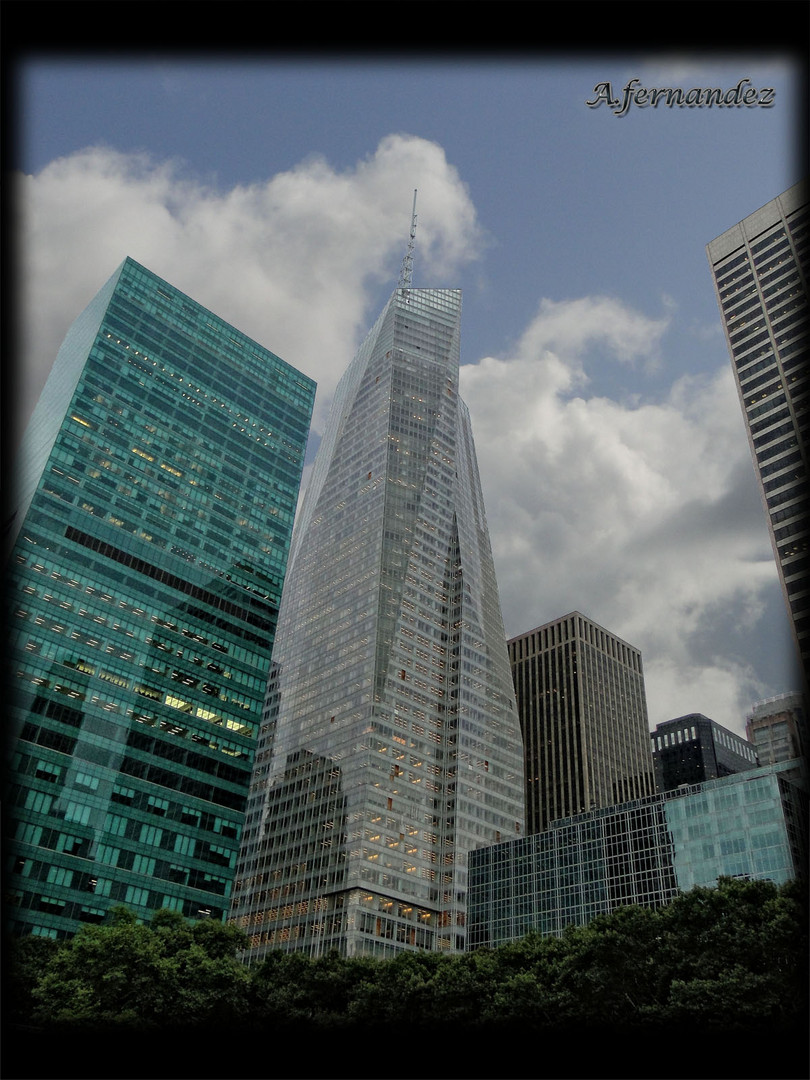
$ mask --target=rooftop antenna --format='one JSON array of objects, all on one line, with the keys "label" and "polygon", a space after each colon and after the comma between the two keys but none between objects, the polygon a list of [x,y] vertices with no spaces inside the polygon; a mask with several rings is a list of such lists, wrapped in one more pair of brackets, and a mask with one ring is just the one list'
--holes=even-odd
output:
[{"label": "rooftop antenna", "polygon": [[415,188],[414,195],[411,226],[408,247],[401,268],[398,285],[399,289],[411,289],[413,277],[413,256],[415,241],[415,234],[417,221],[416,208],[416,203],[417,191]]}]

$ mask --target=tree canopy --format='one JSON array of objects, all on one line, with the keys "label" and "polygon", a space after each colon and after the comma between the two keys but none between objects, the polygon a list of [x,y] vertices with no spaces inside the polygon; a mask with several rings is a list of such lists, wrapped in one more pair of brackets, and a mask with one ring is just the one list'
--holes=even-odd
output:
[{"label": "tree canopy", "polygon": [[[134,1034],[203,1033],[225,1052],[272,1034],[283,1045],[308,1045],[315,1052],[353,1035],[389,1047],[402,1038],[432,1039],[458,1046],[496,1045],[572,1043],[584,1051],[589,1035],[612,1040],[649,1037],[660,1047],[679,1035],[720,1037],[720,1045],[784,1047],[805,1033],[808,1005],[805,887],[723,879],[716,888],[696,888],[658,909],[627,907],[565,931],[561,938],[532,934],[509,945],[458,955],[403,951],[392,959],[344,958],[335,953],[317,958],[277,951],[249,967],[239,958],[248,941],[237,927],[210,921],[190,923],[174,912],[160,911],[144,926],[125,908],[114,909],[105,924],[84,928],[61,944],[31,937],[11,943],[7,1018],[21,1030],[77,1036],[84,1031]],[[645,1076],[693,1076],[681,1061],[672,1073],[653,1071],[647,1061]],[[397,1072],[396,1060],[376,1075],[419,1075]],[[311,1075],[342,1075],[332,1066]],[[782,1055],[779,1076],[791,1077]],[[709,1075],[725,1075],[715,1062]]]}]

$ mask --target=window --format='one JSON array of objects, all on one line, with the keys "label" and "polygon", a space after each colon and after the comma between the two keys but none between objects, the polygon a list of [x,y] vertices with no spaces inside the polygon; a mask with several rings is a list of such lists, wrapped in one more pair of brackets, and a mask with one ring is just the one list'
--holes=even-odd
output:
[{"label": "window", "polygon": [[50,866],[48,870],[46,881],[50,884],[55,884],[68,887],[72,884],[73,878],[73,871],[63,867],[55,866]]},{"label": "window", "polygon": [[37,761],[35,774],[37,778],[51,782],[56,782],[61,776],[62,772],[62,768],[45,761]]},{"label": "window", "polygon": [[114,866],[117,865],[120,854],[120,849],[105,845],[99,845],[96,850],[95,855],[95,861]]},{"label": "window", "polygon": [[196,843],[194,838],[180,834],[175,837],[174,852],[186,855],[194,855]]},{"label": "window", "polygon": [[157,847],[162,841],[164,830],[155,826],[147,825],[142,825],[140,831],[139,842]]},{"label": "window", "polygon": [[143,874],[149,876],[153,876],[155,871],[156,863],[156,859],[143,855],[135,855],[132,868],[133,872]]},{"label": "window", "polygon": [[124,836],[126,833],[127,819],[118,815],[107,814],[104,824],[104,831],[113,836]]},{"label": "window", "polygon": [[125,903],[138,905],[147,906],[149,901],[149,890],[132,886],[128,886],[125,895]]},{"label": "window", "polygon": [[45,814],[49,813],[53,802],[53,796],[47,794],[42,792],[32,790],[27,793],[24,805],[26,809]]}]

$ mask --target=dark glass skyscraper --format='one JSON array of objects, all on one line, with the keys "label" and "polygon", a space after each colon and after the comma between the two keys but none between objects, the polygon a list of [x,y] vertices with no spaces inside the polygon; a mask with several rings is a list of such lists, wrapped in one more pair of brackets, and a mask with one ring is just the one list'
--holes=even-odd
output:
[{"label": "dark glass skyscraper", "polygon": [[808,341],[807,279],[810,244],[810,212],[806,182],[794,186],[709,243],[707,251],[752,454],[770,530],[776,561],[805,679],[810,668],[810,595],[808,591],[808,467],[806,438],[808,422],[807,367]]},{"label": "dark glass skyscraper", "polygon": [[522,751],[497,589],[469,418],[458,393],[461,296],[459,290],[397,289],[341,381],[296,526],[234,892],[231,917],[251,933],[254,958],[272,948],[382,955],[409,948],[455,951],[465,948],[468,854],[474,847],[521,834],[523,827]]},{"label": "dark glass skyscraper", "polygon": [[702,714],[695,713],[683,716],[658,724],[651,736],[657,792],[672,790],[684,785],[690,785],[754,768],[760,763],[753,744]]},{"label": "dark glass skyscraper", "polygon": [[124,902],[143,918],[159,906],[220,919],[227,909],[290,540],[315,389],[312,381],[131,259],[126,260],[78,318],[65,339],[26,435],[13,495],[6,588],[10,772],[6,795],[6,912],[13,930],[61,937],[102,918],[111,905]]},{"label": "dark glass skyscraper", "polygon": [[525,752],[527,832],[543,832],[554,819],[653,794],[654,780],[641,652],[579,613],[575,612],[509,640],[508,645]]}]

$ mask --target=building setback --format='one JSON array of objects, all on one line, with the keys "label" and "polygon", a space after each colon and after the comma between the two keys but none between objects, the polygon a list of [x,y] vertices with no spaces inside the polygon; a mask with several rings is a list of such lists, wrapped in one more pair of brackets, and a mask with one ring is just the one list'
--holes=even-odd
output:
[{"label": "building setback", "polygon": [[556,821],[544,832],[474,851],[470,858],[469,948],[496,947],[519,939],[531,931],[558,936],[570,925],[585,925],[595,917],[631,904],[658,908],[694,886],[714,887],[721,875],[782,883],[804,875],[807,855],[807,779],[803,762],[798,760],[736,774]]},{"label": "building setback", "polygon": [[682,785],[692,785],[755,767],[760,763],[754,745],[702,714],[689,714],[657,725],[650,737],[655,771],[656,791],[670,790]]},{"label": "building setback", "polygon": [[524,745],[527,832],[543,832],[554,819],[654,793],[654,785],[641,652],[576,611],[508,641],[508,648]]},{"label": "building setback", "polygon": [[402,949],[462,951],[466,942],[467,858],[471,848],[523,833],[522,752],[500,608],[469,417],[458,391],[461,295],[459,290],[396,289],[340,383],[296,527],[230,916],[251,934],[251,959],[273,949],[387,955]]},{"label": "building setback", "polygon": [[810,654],[810,612],[808,608],[808,465],[806,439],[808,420],[806,364],[808,345],[807,286],[810,221],[806,182],[792,187],[708,244],[707,251],[754,464],[756,469],[783,592],[805,678]]},{"label": "building setback", "polygon": [[311,380],[128,257],[75,322],[64,341],[27,432],[15,481],[6,583],[6,636],[11,758],[6,793],[6,910],[11,930],[65,938],[85,923],[100,922],[111,905],[126,904],[142,919],[163,906],[193,917],[223,918],[227,909],[315,391]]}]

